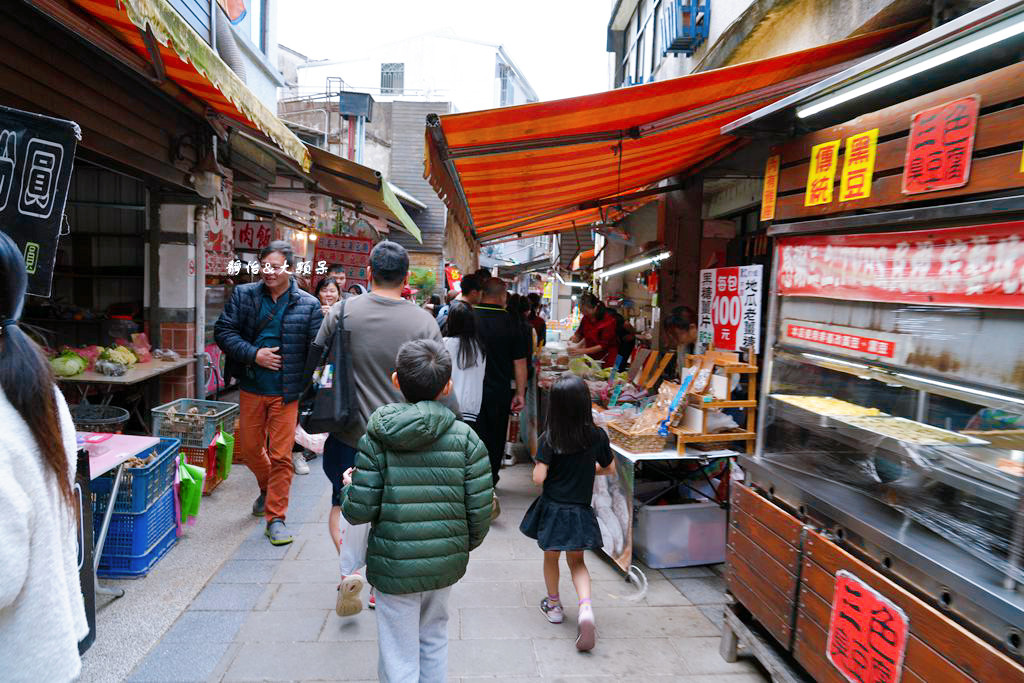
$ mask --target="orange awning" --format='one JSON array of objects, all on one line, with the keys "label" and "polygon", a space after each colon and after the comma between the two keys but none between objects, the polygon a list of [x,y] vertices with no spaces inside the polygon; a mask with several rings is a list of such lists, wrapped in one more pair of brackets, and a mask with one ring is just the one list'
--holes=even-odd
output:
[{"label": "orange awning", "polygon": [[102,23],[135,52],[154,65],[161,74],[206,104],[216,112],[264,133],[305,171],[309,171],[311,160],[305,145],[245,84],[165,0],[72,0]]},{"label": "orange awning", "polygon": [[473,229],[481,242],[519,234],[530,235],[555,232],[594,221],[611,206],[665,178],[685,172],[736,143],[736,138],[720,134],[721,126],[812,83],[904,37],[917,26],[907,24],[799,52],[654,83],[563,100],[436,117],[428,121],[425,175],[459,221]]}]

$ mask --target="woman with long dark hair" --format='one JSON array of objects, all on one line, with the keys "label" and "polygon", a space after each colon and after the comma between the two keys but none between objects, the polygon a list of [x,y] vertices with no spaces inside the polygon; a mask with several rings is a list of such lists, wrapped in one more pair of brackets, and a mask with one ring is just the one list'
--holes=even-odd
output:
[{"label": "woman with long dark hair", "polygon": [[28,280],[21,251],[8,236],[0,231],[0,426],[0,625],[0,656],[6,679],[67,681],[78,677],[81,667],[77,644],[88,632],[78,573],[76,502],[72,490],[77,450],[74,426],[64,398],[56,388],[51,370],[40,348],[18,327]]},{"label": "woman with long dark hair", "polygon": [[614,367],[618,354],[618,340],[616,319],[609,314],[601,301],[594,294],[587,292],[581,298],[580,304],[583,314],[579,327],[571,339],[572,344],[569,348],[570,355],[588,355],[598,361],[606,368]]},{"label": "woman with long dark hair", "polygon": [[475,430],[483,394],[483,384],[486,367],[486,355],[483,342],[478,332],[475,314],[469,305],[461,302],[453,302],[450,307],[444,329],[444,344],[452,359],[452,376],[453,388],[464,420]]}]

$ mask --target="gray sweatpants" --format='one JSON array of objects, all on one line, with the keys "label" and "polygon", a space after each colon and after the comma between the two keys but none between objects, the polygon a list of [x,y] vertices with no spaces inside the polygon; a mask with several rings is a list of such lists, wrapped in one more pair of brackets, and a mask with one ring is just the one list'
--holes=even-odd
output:
[{"label": "gray sweatpants", "polygon": [[378,590],[376,594],[376,616],[379,638],[379,680],[385,683],[444,683],[447,679],[448,634],[448,603],[451,587],[438,590],[398,595],[384,593]]}]

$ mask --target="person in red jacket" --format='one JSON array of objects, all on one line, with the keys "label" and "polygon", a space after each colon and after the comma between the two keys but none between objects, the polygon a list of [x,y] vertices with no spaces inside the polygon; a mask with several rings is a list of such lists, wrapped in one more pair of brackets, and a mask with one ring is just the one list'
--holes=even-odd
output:
[{"label": "person in red jacket", "polygon": [[579,327],[572,338],[569,353],[573,355],[588,355],[596,360],[601,361],[604,367],[613,367],[618,355],[618,338],[616,321],[597,297],[591,293],[585,293],[581,299],[581,307],[584,315]]}]

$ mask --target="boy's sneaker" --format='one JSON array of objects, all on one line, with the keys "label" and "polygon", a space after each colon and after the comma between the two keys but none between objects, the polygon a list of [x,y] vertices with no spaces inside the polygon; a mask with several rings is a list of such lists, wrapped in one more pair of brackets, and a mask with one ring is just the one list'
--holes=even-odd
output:
[{"label": "boy's sneaker", "polygon": [[352,616],[359,613],[362,609],[361,594],[364,582],[361,576],[357,574],[353,574],[344,577],[338,589],[336,608],[336,613],[341,617]]},{"label": "boy's sneaker", "polygon": [[578,622],[578,635],[576,643],[577,650],[584,652],[592,650],[596,643],[596,628],[592,609],[585,609],[581,608],[579,613]]},{"label": "boy's sneaker", "polygon": [[545,596],[540,603],[540,608],[550,623],[559,624],[563,622],[564,616],[563,610],[560,603],[551,603]]}]

